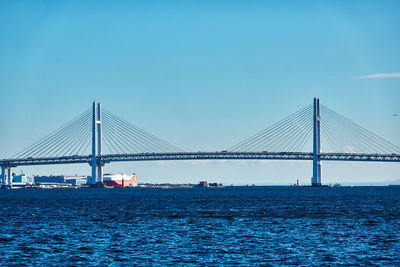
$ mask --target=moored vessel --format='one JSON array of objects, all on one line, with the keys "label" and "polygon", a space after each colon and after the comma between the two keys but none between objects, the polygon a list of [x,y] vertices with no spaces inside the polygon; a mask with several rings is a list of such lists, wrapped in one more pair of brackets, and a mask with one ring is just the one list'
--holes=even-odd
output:
[{"label": "moored vessel", "polygon": [[135,174],[130,174],[132,175],[126,174],[121,174],[123,173],[119,174],[104,174],[103,178],[103,182],[105,186],[110,187],[123,187],[121,188],[128,187],[136,187],[137,185],[137,175]]}]

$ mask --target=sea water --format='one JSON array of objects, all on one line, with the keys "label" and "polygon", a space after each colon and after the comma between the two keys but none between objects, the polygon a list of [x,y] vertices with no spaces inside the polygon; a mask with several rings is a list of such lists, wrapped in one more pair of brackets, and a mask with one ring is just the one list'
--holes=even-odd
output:
[{"label": "sea water", "polygon": [[400,265],[400,187],[340,187],[336,188],[288,187],[257,187],[196,188],[156,189],[152,188],[96,189],[21,189],[0,191],[0,265],[58,265],[235,265],[269,265],[273,266],[294,265]]}]

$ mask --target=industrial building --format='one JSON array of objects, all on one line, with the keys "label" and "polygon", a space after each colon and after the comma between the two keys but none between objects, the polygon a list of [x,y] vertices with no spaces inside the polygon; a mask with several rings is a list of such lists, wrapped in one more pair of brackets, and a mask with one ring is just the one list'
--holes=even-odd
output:
[{"label": "industrial building", "polygon": [[208,187],[208,185],[207,181],[200,181],[198,185],[200,187]]},{"label": "industrial building", "polygon": [[16,175],[15,173],[12,173],[12,182],[13,184],[17,183],[26,184],[30,182],[28,178],[25,174]]},{"label": "industrial building", "polygon": [[72,186],[78,186],[82,185],[87,184],[88,178],[89,177],[83,176],[68,176],[60,175],[56,176],[50,175],[52,176],[34,176],[34,183],[39,184],[66,184]]}]

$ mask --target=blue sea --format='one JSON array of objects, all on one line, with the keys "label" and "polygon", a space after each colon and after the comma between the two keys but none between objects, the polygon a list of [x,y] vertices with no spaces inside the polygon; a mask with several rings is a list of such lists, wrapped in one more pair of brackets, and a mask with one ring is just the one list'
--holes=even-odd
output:
[{"label": "blue sea", "polygon": [[150,188],[112,189],[32,189],[0,190],[0,266],[32,265],[37,266],[95,265],[132,266],[199,265],[212,266],[219,265],[272,266],[295,265],[381,265],[400,266],[400,187],[345,187],[331,188],[293,187],[226,187],[220,188],[155,189]]}]

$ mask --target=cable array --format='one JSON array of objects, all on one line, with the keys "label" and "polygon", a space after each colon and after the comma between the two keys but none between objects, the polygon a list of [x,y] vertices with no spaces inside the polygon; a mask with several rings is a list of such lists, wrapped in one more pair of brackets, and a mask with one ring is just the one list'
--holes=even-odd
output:
[{"label": "cable array", "polygon": [[103,127],[103,142],[108,150],[107,153],[116,154],[148,153],[182,152],[181,149],[145,131],[121,118],[108,111],[103,109],[102,115]]},{"label": "cable array", "polygon": [[[400,148],[342,116],[324,105],[321,105],[321,152],[381,154],[400,154]],[[227,150],[231,152],[309,152],[313,149],[303,150],[306,145],[312,143],[313,123],[313,105],[308,105],[289,116]],[[102,132],[103,154],[165,153],[172,152],[183,152],[181,149],[145,131],[108,111],[103,108],[102,115]],[[90,155],[91,151],[87,150],[92,140],[92,110],[88,109],[84,112],[69,122],[14,156],[13,158],[31,158],[58,157],[80,155]]]},{"label": "cable array", "polygon": [[82,155],[86,152],[91,140],[91,123],[92,113],[90,108],[72,120],[51,133],[19,153],[13,156],[13,158],[26,158],[57,157],[78,155]]},{"label": "cable array", "polygon": [[274,152],[302,152],[303,148],[309,141],[312,134],[313,122],[312,124],[313,105],[308,105],[300,110],[247,139],[232,147],[226,150],[232,152],[259,152],[263,151]]},{"label": "cable array", "polygon": [[324,140],[326,145],[321,147],[321,150],[325,152],[346,153],[387,154],[396,153],[400,153],[400,149],[399,147],[380,137],[366,129],[360,126],[324,105],[321,105],[321,140]]}]

